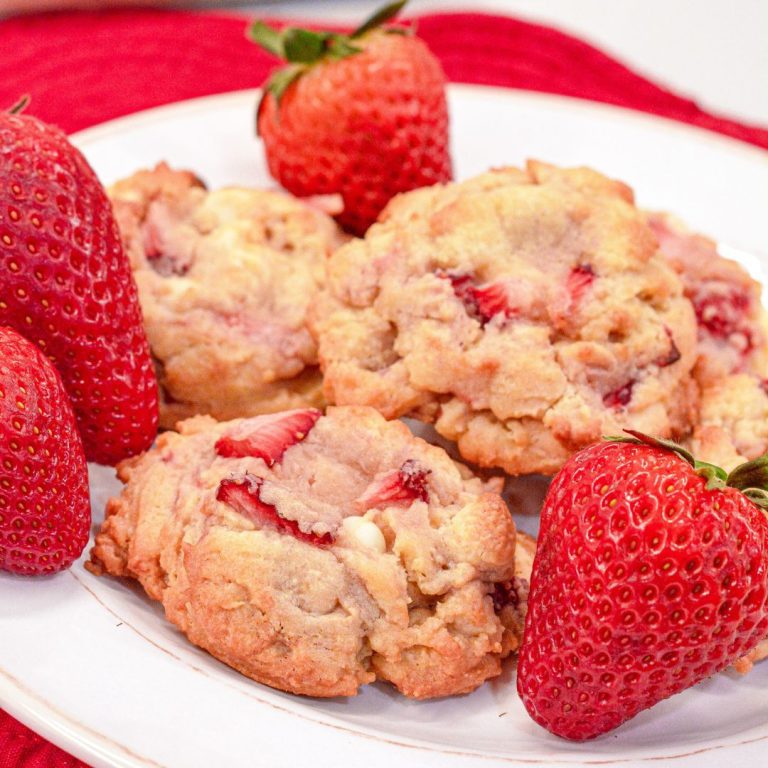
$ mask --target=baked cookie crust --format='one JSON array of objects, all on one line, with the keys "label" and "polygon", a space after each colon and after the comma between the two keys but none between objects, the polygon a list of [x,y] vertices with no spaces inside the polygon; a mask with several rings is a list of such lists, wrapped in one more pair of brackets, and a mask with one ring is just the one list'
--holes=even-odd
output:
[{"label": "baked cookie crust", "polygon": [[438,433],[456,442],[463,458],[484,467],[500,467],[510,474],[554,473],[573,452],[626,426],[661,436],[683,436],[693,420],[697,391],[690,374],[696,359],[696,320],[680,279],[658,252],[656,239],[627,187],[586,168],[561,169],[531,161],[525,170],[502,168],[461,183],[419,190],[396,197],[364,239],[344,246],[330,259],[327,290],[319,299],[311,320],[325,377],[324,392],[329,402],[373,406],[388,418],[410,415],[434,423]]},{"label": "baked cookie crust", "polygon": [[324,280],[325,259],[346,239],[328,215],[286,194],[255,189],[227,188],[208,192],[194,174],[161,164],[152,170],[140,171],[114,185],[109,192],[138,289],[145,327],[156,365],[161,396],[160,425],[171,429],[179,419],[207,413],[221,420],[322,403],[316,345],[306,325],[308,306]]},{"label": "baked cookie crust", "polygon": [[768,338],[766,332],[766,314],[761,303],[761,287],[741,265],[720,255],[715,241],[686,229],[684,224],[667,214],[651,213],[647,218],[659,241],[662,254],[681,277],[697,318],[697,358],[693,373],[701,391],[690,446],[697,458],[720,466],[729,471],[742,462],[754,459],[768,451]]},{"label": "baked cookie crust", "polygon": [[191,641],[249,677],[279,689],[312,696],[354,695],[362,684],[386,679],[408,697],[426,698],[467,692],[500,673],[502,659],[517,648],[521,636],[534,543],[523,534],[516,559],[516,530],[503,499],[442,450],[413,436],[402,422],[388,422],[370,408],[330,408],[326,417],[312,410],[222,423],[200,416],[179,424],[179,432],[165,432],[151,451],[120,466],[118,475],[126,484],[121,496],[111,500],[87,567],[94,572],[138,579],[150,597],[162,602],[167,616]]}]

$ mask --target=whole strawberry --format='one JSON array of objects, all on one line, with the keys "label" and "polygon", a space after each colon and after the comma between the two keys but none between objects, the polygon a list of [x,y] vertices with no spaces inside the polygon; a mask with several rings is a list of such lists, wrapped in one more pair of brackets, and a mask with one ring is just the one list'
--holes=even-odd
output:
[{"label": "whole strawberry", "polygon": [[135,287],[109,201],[93,170],[61,131],[27,115],[0,112],[0,325],[9,325],[38,345],[56,365],[72,400],[89,461],[111,464],[148,448],[155,436],[158,416],[156,380],[143,327]]},{"label": "whole strawberry", "polygon": [[727,476],[721,469],[695,462],[684,450],[664,447],[672,445],[633,433],[640,439],[630,442],[603,442],[574,455],[553,480],[542,509],[540,537],[532,575],[524,638],[518,664],[518,691],[531,717],[551,732],[570,739],[588,739],[609,731],[643,710],[723,669],[768,636],[768,521],[765,513],[749,496],[766,505],[767,456],[744,465]]},{"label": "whole strawberry", "polygon": [[289,191],[298,196],[338,193],[343,197],[344,210],[336,219],[349,231],[362,235],[393,195],[409,190],[451,180],[445,77],[438,61],[423,42],[402,28],[384,29],[379,26],[396,15],[406,3],[399,1],[379,11],[349,36],[289,28],[279,33],[258,21],[250,29],[251,39],[290,64],[274,74],[266,84],[257,115],[257,131],[263,139],[270,173]]},{"label": "whole strawberry", "polygon": [[0,326],[0,569],[20,574],[45,574],[67,568],[80,555],[88,540],[91,520],[86,459],[70,401],[57,370],[36,346],[9,328]]}]

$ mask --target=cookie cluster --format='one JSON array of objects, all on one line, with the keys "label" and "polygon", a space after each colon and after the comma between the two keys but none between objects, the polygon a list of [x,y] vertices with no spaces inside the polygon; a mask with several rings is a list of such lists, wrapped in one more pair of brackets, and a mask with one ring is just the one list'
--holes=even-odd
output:
[{"label": "cookie cluster", "polygon": [[[192,641],[250,677],[283,690],[318,696],[350,695],[376,679],[388,681],[409,697],[424,698],[466,692],[499,673],[502,660],[520,645],[534,545],[516,529],[492,472],[553,475],[575,452],[623,428],[689,442],[702,458],[730,468],[768,448],[764,331],[759,287],[740,266],[719,256],[715,245],[667,216],[637,209],[630,188],[586,168],[562,169],[532,161],[525,169],[497,169],[467,181],[421,189],[395,197],[363,239],[348,239],[318,206],[329,209],[329,199],[300,201],[278,193],[240,189],[206,190],[193,174],[160,166],[118,183],[110,192],[137,283],[161,390],[161,424],[179,429],[162,435],[153,450],[121,466],[125,492],[110,504],[88,566],[95,571],[136,578]],[[409,431],[400,416],[428,422],[485,480]]]}]

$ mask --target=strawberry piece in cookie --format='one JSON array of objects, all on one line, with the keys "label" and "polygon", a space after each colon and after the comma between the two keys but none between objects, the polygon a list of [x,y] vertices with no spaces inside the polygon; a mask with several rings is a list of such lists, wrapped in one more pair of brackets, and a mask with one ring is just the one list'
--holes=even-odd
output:
[{"label": "strawberry piece in cookie", "polygon": [[260,490],[264,482],[262,478],[246,473],[243,479],[239,480],[233,479],[222,480],[216,495],[217,500],[225,503],[232,507],[235,511],[257,522],[261,528],[264,524],[272,525],[282,532],[286,532],[298,539],[316,545],[330,544],[334,538],[328,533],[320,535],[303,532],[297,521],[287,519],[281,516],[274,505],[266,503],[261,499]]},{"label": "strawberry piece in cookie", "polygon": [[261,458],[270,466],[280,459],[287,448],[304,439],[321,415],[318,409],[298,409],[275,414],[259,416],[242,423],[242,427],[225,434],[214,444],[217,454],[224,457],[249,457]]},{"label": "strawberry piece in cookie", "polygon": [[671,331],[668,327],[665,327],[665,332],[669,340],[669,351],[658,358],[655,362],[658,367],[662,368],[673,364],[680,360],[681,354]]},{"label": "strawberry piece in cookie", "polygon": [[603,403],[610,408],[617,408],[627,406],[630,402],[632,398],[632,393],[634,381],[630,380],[629,382],[603,396]]},{"label": "strawberry piece in cookie", "polygon": [[474,288],[474,299],[479,314],[482,319],[483,323],[487,323],[493,318],[499,315],[509,316],[513,313],[512,309],[509,305],[509,300],[506,287],[503,283],[492,283]]},{"label": "strawberry piece in cookie", "polygon": [[750,310],[750,297],[746,291],[731,286],[711,285],[690,292],[699,325],[713,338],[729,342],[735,349],[746,356],[754,346],[753,331],[748,324],[748,314]]},{"label": "strawberry piece in cookie", "polygon": [[753,280],[741,265],[720,255],[715,242],[706,237],[689,231],[671,216],[661,213],[650,213],[647,220],[658,240],[661,253],[680,275],[685,287],[685,294],[694,306],[698,327],[698,359],[695,370],[696,378],[705,387],[719,378],[731,374],[750,372],[760,373],[766,362],[766,344],[760,285]]},{"label": "strawberry piece in cookie", "polygon": [[414,459],[409,459],[397,470],[393,470],[375,478],[365,491],[355,502],[356,507],[363,512],[369,509],[378,508],[400,503],[409,504],[418,499],[427,502],[429,497],[426,482],[430,470],[423,468]]},{"label": "strawberry piece in cookie", "polygon": [[567,291],[570,297],[572,306],[578,304],[595,279],[595,272],[591,265],[586,263],[578,265],[571,270],[567,279]]},{"label": "strawberry piece in cookie", "polygon": [[463,303],[468,314],[479,321],[484,325],[497,315],[503,315],[507,317],[513,314],[513,310],[509,304],[509,298],[506,286],[502,283],[493,283],[481,286],[475,285],[474,278],[467,274],[461,274],[439,273],[439,276],[450,280],[455,295]]}]

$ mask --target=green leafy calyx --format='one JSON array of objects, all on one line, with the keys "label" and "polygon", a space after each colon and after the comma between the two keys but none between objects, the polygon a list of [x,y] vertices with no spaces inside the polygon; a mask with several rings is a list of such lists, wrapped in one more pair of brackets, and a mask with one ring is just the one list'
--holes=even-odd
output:
[{"label": "green leafy calyx", "polygon": [[[264,93],[272,93],[278,103],[288,87],[306,72],[311,66],[324,61],[340,60],[360,53],[364,49],[357,43],[367,34],[379,28],[396,17],[406,4],[407,0],[398,0],[385,6],[377,11],[350,34],[346,35],[337,33],[290,27],[278,30],[257,19],[247,30],[247,37],[268,52],[286,61],[290,65],[275,72],[264,85]],[[389,32],[403,32],[403,28],[394,28],[385,30]]]}]

